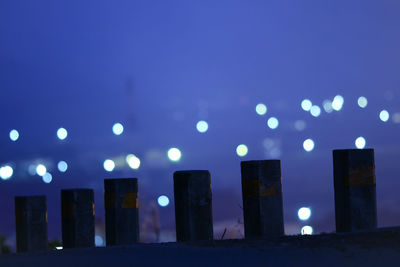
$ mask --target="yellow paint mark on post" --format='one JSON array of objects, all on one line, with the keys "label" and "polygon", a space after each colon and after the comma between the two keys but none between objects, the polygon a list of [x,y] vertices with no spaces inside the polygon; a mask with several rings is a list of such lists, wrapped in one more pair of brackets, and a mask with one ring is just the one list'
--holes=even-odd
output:
[{"label": "yellow paint mark on post", "polygon": [[357,186],[369,186],[376,185],[376,183],[375,166],[362,166],[364,167],[350,168],[350,169],[348,173],[348,179],[346,179],[346,186],[350,187]]},{"label": "yellow paint mark on post", "polygon": [[262,197],[276,195],[280,194],[281,192],[281,187],[279,181],[275,182],[271,185],[266,185],[261,182],[257,179],[247,179],[242,181],[243,198]]}]

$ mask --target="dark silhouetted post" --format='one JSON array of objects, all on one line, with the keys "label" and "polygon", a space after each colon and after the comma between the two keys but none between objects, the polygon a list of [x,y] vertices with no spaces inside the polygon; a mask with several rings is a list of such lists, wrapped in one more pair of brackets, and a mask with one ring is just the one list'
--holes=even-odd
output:
[{"label": "dark silhouetted post", "polygon": [[138,242],[139,238],[138,207],[138,180],[135,178],[131,178],[127,179],[105,179],[104,182],[105,193],[104,197],[105,205],[106,233],[106,242],[107,246],[118,245],[129,245]]},{"label": "dark silhouetted post", "polygon": [[17,252],[23,252],[42,251],[47,250],[48,246],[47,233],[47,219],[46,196],[17,196],[15,199],[15,209],[16,231]]},{"label": "dark silhouetted post", "polygon": [[374,157],[374,149],[350,149],[346,150],[333,150],[334,177],[335,201],[336,232],[347,232],[357,230],[373,229],[377,227],[376,185]]},{"label": "dark silhouetted post", "polygon": [[212,203],[211,182],[210,173],[205,170],[197,170],[195,171],[178,171],[174,173],[174,197],[175,207],[176,233],[177,241],[213,240]]},{"label": "dark silhouetted post", "polygon": [[90,247],[94,247],[94,238],[95,230],[94,217],[95,213],[94,206],[94,194],[92,189],[70,189],[68,190],[61,190],[61,206],[62,228],[62,239],[64,248]]},{"label": "dark silhouetted post", "polygon": [[245,238],[276,238],[284,235],[283,203],[282,196],[281,171],[280,160],[262,160],[258,161],[245,161],[241,162],[242,190],[244,222]]}]

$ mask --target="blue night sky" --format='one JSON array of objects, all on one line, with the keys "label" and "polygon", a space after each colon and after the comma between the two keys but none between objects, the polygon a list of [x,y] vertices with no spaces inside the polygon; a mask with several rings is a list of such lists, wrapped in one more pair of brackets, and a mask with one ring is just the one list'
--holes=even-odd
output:
[{"label": "blue night sky", "polygon": [[[212,177],[214,220],[216,238],[226,226],[231,233],[241,229],[242,214],[241,205],[240,160],[281,158],[286,234],[296,234],[304,224],[313,226],[315,232],[334,232],[334,210],[332,148],[355,148],[355,139],[360,136],[365,138],[367,147],[375,149],[377,182],[378,224],[384,226],[400,225],[400,179],[400,141],[399,137],[400,121],[400,1],[174,1],[30,1],[2,0],[0,4],[0,149],[0,165],[13,167],[13,175],[8,179],[0,180],[0,233],[15,239],[13,196],[46,194],[49,214],[49,238],[60,238],[60,188],[88,187],[95,189],[96,215],[100,225],[104,219],[103,178],[139,177],[141,220],[145,223],[148,210],[161,194],[168,196],[172,202],[166,207],[158,207],[163,240],[174,240],[173,175],[174,170],[209,169]],[[51,183],[44,183],[41,176],[29,174],[28,168],[42,163],[52,175]],[[329,113],[322,107],[325,100],[333,100],[337,94],[345,99],[342,108]],[[309,99],[322,110],[316,118],[301,108],[302,99]],[[296,211],[303,206],[312,207],[312,216],[308,222],[299,222]],[[142,161],[138,170],[131,170],[126,163],[125,156],[132,153]],[[179,162],[170,162],[166,152],[172,147],[178,148],[183,153]],[[117,166],[111,173],[103,168],[104,159],[112,159]],[[240,158],[235,152],[239,143],[248,146],[248,154]],[[315,148],[308,153],[303,148],[303,141],[309,138],[315,142]],[[124,125],[124,132],[118,136],[113,134],[112,127],[117,121]],[[205,120],[209,127],[206,133],[196,131],[196,122]],[[267,105],[267,113],[259,116],[254,109],[259,102]],[[58,140],[56,133],[61,126],[68,130],[66,140]],[[267,120],[275,116],[280,122],[276,129],[268,128]],[[69,164],[65,174],[58,171],[57,164],[62,159]],[[361,95],[367,98],[369,104],[364,108],[358,107],[357,100]],[[9,139],[11,129],[19,130],[19,138],[14,142]],[[379,116],[382,110],[388,110],[389,118],[385,123]]]}]

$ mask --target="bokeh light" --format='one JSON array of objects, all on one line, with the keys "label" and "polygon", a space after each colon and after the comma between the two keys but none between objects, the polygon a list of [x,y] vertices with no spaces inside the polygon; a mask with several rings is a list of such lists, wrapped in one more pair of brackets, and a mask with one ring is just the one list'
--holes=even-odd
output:
[{"label": "bokeh light", "polygon": [[303,143],[303,147],[305,151],[309,152],[313,150],[315,145],[314,141],[311,139],[306,139]]},{"label": "bokeh light", "polygon": [[159,206],[164,207],[168,206],[170,201],[169,202],[169,198],[167,196],[163,195],[162,195],[158,197],[157,201]]},{"label": "bokeh light", "polygon": [[68,168],[68,164],[64,161],[59,161],[57,165],[58,170],[61,172],[66,172]]},{"label": "bokeh light", "polygon": [[14,130],[11,130],[9,134],[9,139],[10,137],[11,141],[15,141],[14,142],[18,140],[19,136],[19,132],[17,130],[13,129]]},{"label": "bokeh light", "polygon": [[379,113],[379,117],[381,121],[386,122],[388,121],[390,116],[388,111],[387,110],[383,110]]},{"label": "bokeh light", "polygon": [[112,172],[113,171],[115,167],[115,163],[114,161],[110,159],[106,159],[103,164],[104,169],[109,172]]},{"label": "bokeh light", "polygon": [[324,100],[322,104],[323,108],[324,108],[325,112],[330,113],[333,111],[332,105],[332,101],[328,100]]},{"label": "bokeh light", "polygon": [[321,112],[321,110],[319,106],[315,105],[313,105],[310,110],[311,115],[315,117],[316,117],[320,116]]},{"label": "bokeh light", "polygon": [[207,122],[202,120],[202,121],[197,122],[196,127],[197,131],[201,133],[205,133],[208,129],[208,124]]},{"label": "bokeh light", "polygon": [[361,137],[356,138],[355,143],[356,148],[361,149],[363,149],[365,147],[366,143],[366,141],[364,137],[360,136]]},{"label": "bokeh light", "polygon": [[332,103],[332,108],[336,111],[338,111],[342,109],[344,102],[344,98],[340,95],[336,95],[333,100]]},{"label": "bokeh light", "polygon": [[301,228],[301,235],[312,235],[313,233],[313,228],[310,226],[307,225]]},{"label": "bokeh light", "polygon": [[97,247],[104,246],[104,241],[103,237],[102,237],[99,235],[95,235],[95,246]]},{"label": "bokeh light", "polygon": [[362,96],[360,96],[357,101],[359,107],[364,108],[367,106],[368,102],[366,97]]},{"label": "bokeh light", "polygon": [[126,157],[126,161],[128,165],[131,169],[135,169],[135,170],[139,168],[141,163],[140,159],[134,155],[132,154],[128,154]]},{"label": "bokeh light", "polygon": [[257,104],[255,109],[257,114],[260,115],[265,115],[267,112],[267,106],[265,104],[261,103]]},{"label": "bokeh light", "polygon": [[394,123],[400,123],[400,112],[397,112],[393,114],[392,119]]},{"label": "bokeh light", "polygon": [[121,135],[123,133],[124,129],[123,125],[120,123],[115,123],[112,128],[113,133],[116,135]]},{"label": "bokeh light", "polygon": [[47,172],[47,170],[46,166],[45,166],[42,164],[38,164],[36,167],[36,174],[40,176],[44,176]]},{"label": "bokeh light", "polygon": [[11,178],[13,174],[13,172],[14,172],[12,167],[8,165],[6,165],[1,167],[0,168],[0,178],[3,180],[7,180]]},{"label": "bokeh light", "polygon": [[301,108],[305,111],[310,111],[310,110],[312,106],[312,102],[308,99],[303,99],[305,100],[302,100],[301,104]]},{"label": "bokeh light", "polygon": [[67,130],[64,128],[59,128],[57,131],[57,135],[58,139],[63,140],[67,138],[68,134]]},{"label": "bokeh light", "polygon": [[170,161],[177,162],[181,159],[182,154],[180,150],[177,148],[170,148],[167,153],[167,155]]},{"label": "bokeh light", "polygon": [[237,146],[236,151],[237,155],[241,157],[243,157],[247,155],[248,151],[248,147],[246,145],[242,144],[241,144]]},{"label": "bokeh light", "polygon": [[270,129],[275,129],[279,126],[279,122],[277,118],[276,117],[272,117],[268,119],[267,124]]},{"label": "bokeh light", "polygon": [[295,122],[294,126],[297,131],[303,131],[306,127],[306,122],[302,120],[299,120],[295,121]]},{"label": "bokeh light", "polygon": [[42,177],[43,182],[46,183],[51,183],[52,181],[52,175],[50,173],[46,172]]},{"label": "bokeh light", "polygon": [[308,220],[311,216],[311,209],[308,207],[301,207],[298,211],[298,217],[299,219],[305,221],[303,220]]}]

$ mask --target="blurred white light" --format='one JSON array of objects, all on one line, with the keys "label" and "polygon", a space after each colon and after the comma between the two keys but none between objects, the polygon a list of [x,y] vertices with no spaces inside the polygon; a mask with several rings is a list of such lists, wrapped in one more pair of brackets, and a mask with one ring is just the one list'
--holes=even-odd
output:
[{"label": "blurred white light", "polygon": [[334,97],[332,104],[332,108],[336,111],[338,111],[342,109],[344,102],[344,98],[340,95],[338,95]]},{"label": "blurred white light", "polygon": [[257,114],[260,115],[265,115],[267,111],[267,108],[265,104],[261,103],[257,104],[255,109]]},{"label": "blurred white light", "polygon": [[140,166],[141,162],[139,158],[132,154],[130,154],[126,156],[126,161],[130,168],[133,169],[138,169]]},{"label": "blurred white light", "polygon": [[299,131],[303,131],[306,127],[306,125],[305,121],[301,120],[297,120],[294,125],[295,129]]},{"label": "blurred white light", "polygon": [[115,163],[114,161],[110,159],[106,159],[103,164],[104,169],[109,172],[112,172],[113,171],[115,167]]},{"label": "blurred white light", "polygon": [[56,248],[55,246],[56,250],[62,250],[64,248],[61,246],[56,246]]},{"label": "blurred white light", "polygon": [[313,140],[311,139],[306,139],[303,143],[303,147],[305,151],[309,152],[313,150],[315,145]]},{"label": "blurred white light", "polygon": [[66,129],[64,128],[59,128],[57,131],[57,137],[61,140],[63,140],[67,138],[68,133]]},{"label": "blurred white light", "polygon": [[36,175],[36,166],[32,164],[31,163],[28,167],[28,173],[32,176]]},{"label": "blurred white light", "polygon": [[36,174],[40,176],[44,176],[47,172],[47,168],[42,164],[38,164],[36,167]]},{"label": "blurred white light", "polygon": [[392,119],[394,123],[400,123],[400,112],[397,112],[393,114]]},{"label": "blurred white light", "polygon": [[19,132],[16,130],[14,129],[10,131],[9,136],[12,141],[17,141],[19,137]]},{"label": "blurred white light", "polygon": [[169,201],[170,202],[168,197],[164,195],[162,195],[158,197],[157,201],[158,203],[161,207],[165,207],[169,205]]},{"label": "blurred white light", "polygon": [[167,153],[167,155],[169,159],[170,160],[174,162],[176,162],[180,160],[181,158],[181,151],[177,148],[170,148]]},{"label": "blurred white light", "polygon": [[312,107],[312,103],[309,99],[305,99],[301,102],[301,106],[304,111],[310,111],[311,107]]},{"label": "blurred white light", "polygon": [[311,209],[307,207],[301,207],[298,211],[298,218],[301,220],[308,220],[311,216]]},{"label": "blurred white light", "polygon": [[359,107],[364,108],[367,106],[368,102],[366,97],[362,96],[358,98],[357,102],[359,106]]},{"label": "blurred white light", "polygon": [[355,140],[355,144],[356,148],[361,149],[363,149],[365,147],[366,143],[366,141],[364,137],[361,136],[359,137]]},{"label": "blurred white light", "polygon": [[301,235],[312,235],[313,233],[313,228],[310,226],[307,225],[301,228]]},{"label": "blurred white light", "polygon": [[379,115],[379,117],[381,121],[386,122],[389,120],[389,112],[386,110],[382,110]]},{"label": "blurred white light", "polygon": [[279,122],[277,118],[273,117],[272,117],[268,119],[267,123],[268,127],[272,129],[276,129],[279,125]]},{"label": "blurred white light", "polygon": [[247,155],[248,151],[248,147],[246,145],[242,144],[241,144],[237,146],[236,151],[237,155],[241,157],[243,157]]},{"label": "blurred white light", "polygon": [[328,100],[324,100],[322,106],[323,104],[323,107],[325,111],[325,112],[330,113],[333,111],[332,105],[332,101]]},{"label": "blurred white light", "polygon": [[62,172],[66,172],[68,168],[68,164],[64,161],[59,161],[57,165],[59,171]]},{"label": "blurred white light", "polygon": [[11,166],[7,165],[0,167],[0,177],[2,180],[6,180],[12,177],[13,173],[13,168]]},{"label": "blurred white light", "polygon": [[321,110],[319,106],[315,105],[313,105],[310,110],[311,115],[315,117],[316,117],[320,116],[321,112]]},{"label": "blurred white light", "polygon": [[52,180],[52,175],[50,173],[46,172],[42,177],[43,182],[48,183],[50,183]]},{"label": "blurred white light", "polygon": [[121,135],[123,133],[124,129],[123,125],[120,123],[115,123],[112,128],[113,133],[116,135]]},{"label": "blurred white light", "polygon": [[197,122],[196,127],[199,132],[202,133],[206,132],[208,129],[208,124],[207,122],[202,120],[202,121]]},{"label": "blurred white light", "polygon": [[103,238],[100,236],[99,235],[95,235],[95,246],[100,247],[98,246],[103,246],[104,244]]}]

